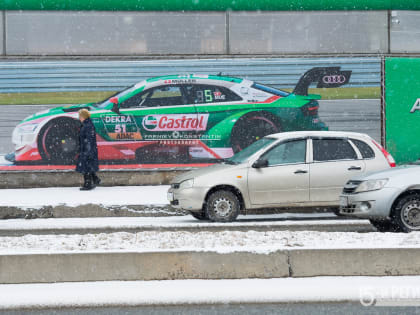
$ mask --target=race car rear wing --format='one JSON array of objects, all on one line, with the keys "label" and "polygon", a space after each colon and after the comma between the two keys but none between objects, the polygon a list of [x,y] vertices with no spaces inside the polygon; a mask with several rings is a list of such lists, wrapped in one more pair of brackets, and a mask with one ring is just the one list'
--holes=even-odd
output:
[{"label": "race car rear wing", "polygon": [[299,95],[308,95],[308,90],[309,86],[313,83],[317,83],[317,88],[334,88],[339,87],[348,83],[352,72],[351,70],[345,71],[341,71],[339,67],[316,67],[307,71],[299,80],[293,92],[294,94]]}]

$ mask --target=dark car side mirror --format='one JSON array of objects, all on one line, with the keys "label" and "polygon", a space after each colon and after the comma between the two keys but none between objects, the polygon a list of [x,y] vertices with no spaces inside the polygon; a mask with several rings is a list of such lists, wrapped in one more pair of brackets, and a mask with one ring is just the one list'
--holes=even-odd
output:
[{"label": "dark car side mirror", "polygon": [[259,159],[252,164],[252,167],[255,168],[261,168],[268,167],[268,160],[267,160],[263,158],[261,159]]},{"label": "dark car side mirror", "polygon": [[119,102],[117,97],[113,97],[109,100],[112,104],[113,102],[113,106],[111,110],[112,111],[118,114],[120,114],[119,107]]}]

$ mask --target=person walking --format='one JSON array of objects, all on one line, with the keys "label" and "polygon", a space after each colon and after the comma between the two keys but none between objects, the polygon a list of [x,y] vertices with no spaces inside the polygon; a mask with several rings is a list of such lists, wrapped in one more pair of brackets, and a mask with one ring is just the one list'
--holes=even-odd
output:
[{"label": "person walking", "polygon": [[78,111],[79,115],[79,119],[82,124],[80,131],[79,140],[79,145],[80,147],[78,161],[77,159],[76,171],[83,174],[84,178],[84,183],[80,190],[91,190],[101,183],[101,179],[95,174],[99,170],[98,153],[96,139],[96,133],[95,128],[91,119],[90,118],[90,112],[86,109],[82,109]]}]

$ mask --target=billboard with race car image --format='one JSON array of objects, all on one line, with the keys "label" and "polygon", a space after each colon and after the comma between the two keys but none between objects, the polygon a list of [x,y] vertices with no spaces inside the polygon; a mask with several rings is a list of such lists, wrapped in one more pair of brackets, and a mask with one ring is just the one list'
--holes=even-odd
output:
[{"label": "billboard with race car image", "polygon": [[99,158],[103,163],[121,161],[144,164],[151,163],[192,163],[210,159],[220,159],[229,158],[255,141],[269,134],[286,131],[307,130],[328,130],[318,113],[320,95],[308,93],[309,86],[314,83],[317,88],[335,88],[347,84],[351,77],[352,70],[343,70],[338,66],[331,67],[314,67],[303,74],[293,90],[289,92],[245,79],[220,75],[173,75],[151,78],[140,82],[100,102],[57,107],[47,111],[36,113],[22,121],[13,131],[12,140],[15,146],[15,151],[5,157],[15,163],[36,163],[57,165],[74,163],[78,153],[78,109],[87,108],[91,113],[91,117],[96,129]]}]

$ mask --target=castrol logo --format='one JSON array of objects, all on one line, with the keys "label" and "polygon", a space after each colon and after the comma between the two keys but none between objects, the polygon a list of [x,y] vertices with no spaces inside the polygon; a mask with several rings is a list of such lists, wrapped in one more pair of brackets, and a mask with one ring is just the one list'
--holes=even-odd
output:
[{"label": "castrol logo", "polygon": [[178,131],[201,130],[206,130],[208,118],[209,114],[170,114],[168,115],[148,115],[143,118],[143,126],[145,130],[152,131]]}]

